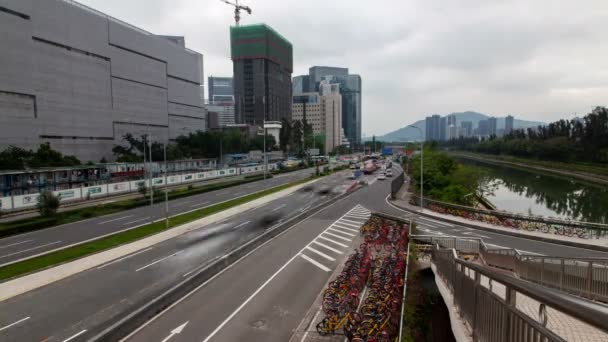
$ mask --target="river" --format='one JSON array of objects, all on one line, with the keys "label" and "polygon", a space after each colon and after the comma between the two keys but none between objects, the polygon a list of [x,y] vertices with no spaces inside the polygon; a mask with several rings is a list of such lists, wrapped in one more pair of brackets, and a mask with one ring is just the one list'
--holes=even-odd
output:
[{"label": "river", "polygon": [[529,214],[599,223],[608,223],[608,186],[580,182],[560,176],[556,176],[522,169],[485,163],[462,158],[457,158],[460,162],[466,165],[484,169],[487,175],[484,181],[487,185],[495,187],[493,193],[485,197],[499,209],[527,215]]}]

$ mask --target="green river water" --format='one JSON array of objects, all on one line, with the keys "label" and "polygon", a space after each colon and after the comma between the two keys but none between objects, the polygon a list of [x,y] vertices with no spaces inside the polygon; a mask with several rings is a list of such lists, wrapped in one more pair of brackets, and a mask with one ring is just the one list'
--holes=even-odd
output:
[{"label": "green river water", "polygon": [[490,164],[472,160],[457,158],[460,162],[466,165],[478,167],[484,169],[487,174],[486,183],[495,187],[494,193],[486,197],[499,209],[527,215],[541,215],[546,217],[565,218],[587,222],[608,223],[608,187],[580,181],[570,178],[515,168]]}]

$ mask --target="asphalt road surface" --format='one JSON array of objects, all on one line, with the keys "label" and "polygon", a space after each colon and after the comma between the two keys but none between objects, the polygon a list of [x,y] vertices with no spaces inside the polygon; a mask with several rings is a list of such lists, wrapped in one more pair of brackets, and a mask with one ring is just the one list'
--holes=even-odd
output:
[{"label": "asphalt road surface", "polygon": [[[133,333],[128,340],[137,342],[152,341],[282,341],[288,341],[342,258],[346,256],[354,246],[351,235],[364,220],[369,209],[403,217],[413,216],[388,205],[386,197],[390,190],[390,182],[378,181],[301,222],[286,232],[260,248],[247,257],[209,281]],[[419,219],[419,227],[430,234],[458,235],[464,237],[479,237],[496,246],[511,247],[530,252],[541,254],[591,256],[607,256],[605,253],[522,239],[449,225],[442,222]]]},{"label": "asphalt road surface", "polygon": [[[165,205],[162,201],[151,206],[141,207],[113,214],[102,216],[81,221],[0,239],[0,265],[12,263],[21,259],[92,239],[105,235],[132,228],[165,217]],[[205,207],[272,187],[300,180],[309,176],[314,169],[306,169],[280,175],[264,180],[169,201],[169,216]]]},{"label": "asphalt road surface", "polygon": [[[115,315],[133,310],[182,280],[188,275],[272,226],[341,193],[353,182],[346,179],[346,172],[341,172],[317,181],[312,192],[301,190],[256,208],[158,244],[16,297],[0,302],[0,341],[62,341],[77,336],[70,341],[77,341],[79,336],[93,327],[103,326]],[[318,192],[322,189],[335,189],[325,195]],[[239,187],[230,191],[246,191]]]}]

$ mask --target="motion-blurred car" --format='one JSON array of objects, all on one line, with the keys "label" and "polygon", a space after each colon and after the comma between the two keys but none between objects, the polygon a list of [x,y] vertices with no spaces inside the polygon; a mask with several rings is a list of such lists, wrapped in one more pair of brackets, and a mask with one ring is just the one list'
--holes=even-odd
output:
[{"label": "motion-blurred car", "polygon": [[380,172],[377,177],[378,180],[385,180],[386,178],[386,174],[384,172]]}]

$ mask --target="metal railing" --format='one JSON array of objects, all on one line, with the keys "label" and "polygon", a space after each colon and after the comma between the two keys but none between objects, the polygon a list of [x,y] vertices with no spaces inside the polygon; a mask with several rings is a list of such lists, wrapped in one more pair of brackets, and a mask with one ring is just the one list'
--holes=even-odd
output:
[{"label": "metal railing", "polygon": [[463,320],[469,328],[474,341],[489,341],[493,342],[512,341],[543,341],[608,340],[608,307],[530,283],[477,264],[460,259],[454,248],[444,249],[437,243],[432,251],[432,258],[437,275],[444,281],[453,296],[454,304]]},{"label": "metal railing", "polygon": [[515,249],[501,248],[488,248],[481,238],[461,238],[446,236],[432,236],[416,235],[411,238],[433,245],[438,245],[444,248],[453,248],[462,253],[470,253],[479,254],[485,264],[514,272],[520,278],[575,295],[608,303],[608,258],[569,258],[523,254]]},{"label": "metal railing", "polygon": [[[583,239],[598,238],[608,238],[608,224],[567,220],[538,216],[529,216],[501,211],[488,210],[459,205],[437,201],[424,198],[424,207],[430,210],[440,213],[486,223],[498,225],[507,228],[567,236],[576,236]],[[412,205],[420,205],[420,197],[412,195],[410,201]]]}]

